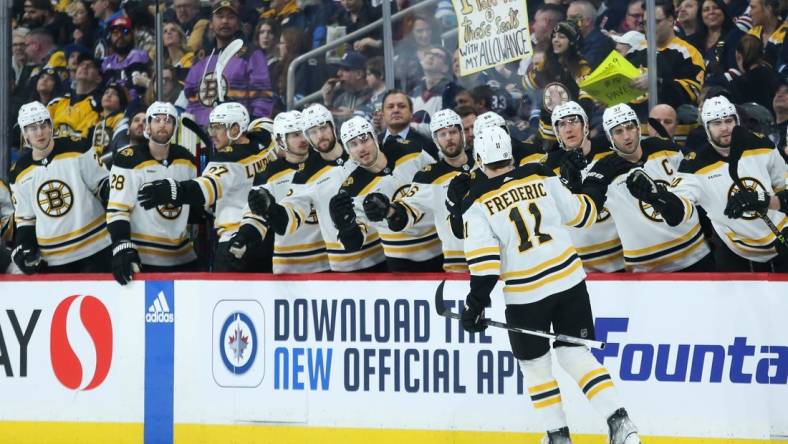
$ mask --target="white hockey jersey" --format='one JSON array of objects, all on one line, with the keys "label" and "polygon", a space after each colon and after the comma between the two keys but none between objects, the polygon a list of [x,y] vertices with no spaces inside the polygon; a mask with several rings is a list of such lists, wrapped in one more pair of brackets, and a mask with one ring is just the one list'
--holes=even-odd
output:
[{"label": "white hockey jersey", "polygon": [[169,204],[146,210],[137,205],[137,192],[143,184],[157,180],[171,178],[177,181],[184,181],[194,179],[197,171],[194,158],[188,150],[176,144],[171,144],[168,158],[160,161],[153,158],[146,143],[121,150],[114,155],[114,162],[110,174],[110,195],[106,218],[109,225],[115,221],[126,221],[130,223],[131,240],[136,247],[143,265],[164,266],[176,266],[197,260],[187,228],[189,205],[177,207]]},{"label": "white hockey jersey", "polygon": [[381,239],[385,256],[389,257],[414,261],[426,261],[441,254],[441,244],[434,221],[434,217],[430,208],[425,207],[421,217],[413,224],[398,233],[390,230],[386,221],[374,222],[367,220],[363,208],[363,199],[372,192],[385,194],[391,200],[395,200],[406,195],[416,173],[427,165],[436,162],[427,152],[401,141],[387,144],[386,149],[387,166],[380,173],[373,173],[363,168],[356,168],[343,183],[341,188],[353,196],[357,220],[375,228]]},{"label": "white hockey jersey", "polygon": [[[272,262],[272,270],[274,274],[291,273],[312,273],[330,270],[326,246],[321,233],[316,211],[312,209],[296,229],[283,235],[276,234],[274,240],[274,248]],[[264,170],[260,172],[255,181],[254,188],[264,187],[273,195],[277,202],[281,202],[292,190],[292,182],[296,172],[308,169],[320,170],[324,167],[340,167],[345,159],[340,158],[338,162],[325,162],[316,151],[310,150],[310,154],[305,162],[298,164],[293,164],[282,158],[268,164]],[[264,219],[252,213],[249,208],[248,204],[244,206],[242,224],[249,224],[256,228],[263,239],[266,235],[267,229]]]},{"label": "white hockey jersey", "polygon": [[[670,190],[680,197],[685,205],[684,221],[690,219],[695,212],[694,205],[703,207],[712,223],[713,228],[722,241],[734,252],[742,257],[755,262],[767,262],[776,256],[776,250],[773,244],[776,238],[764,221],[754,214],[745,214],[743,218],[731,219],[723,214],[729,198],[738,187],[734,184],[729,172],[728,160],[719,155],[709,144],[697,151],[690,152],[680,164],[678,176],[671,185]],[[748,188],[765,192],[771,195],[785,188],[785,175],[786,163],[768,139],[749,133],[746,146],[738,163],[738,175],[744,185]],[[770,210],[766,214],[780,230],[788,223],[788,217],[780,211]]]},{"label": "white hockey jersey", "polygon": [[609,209],[617,228],[623,247],[626,270],[633,272],[671,272],[686,268],[694,264],[711,252],[702,231],[698,216],[695,212],[684,222],[674,227],[667,225],[660,214],[649,205],[633,197],[626,186],[626,181],[630,170],[636,167],[644,169],[649,176],[659,183],[668,186],[676,177],[682,156],[677,145],[667,139],[649,138],[642,141],[643,155],[639,163],[632,163],[616,155],[606,157],[595,164],[590,174],[599,176],[606,176],[611,182],[607,189],[607,200],[604,206]]},{"label": "white hockey jersey", "polygon": [[[583,266],[587,272],[614,272],[624,269],[623,251],[616,225],[608,210],[604,208],[598,213],[598,220],[590,227],[579,229],[570,228],[570,234],[574,244],[583,262]],[[583,172],[584,179],[597,161],[613,154],[606,139],[601,137],[591,140],[591,149],[586,158],[588,163]],[[545,165],[558,176],[561,162],[567,151],[559,150],[551,152],[546,156]]]},{"label": "white hockey jersey", "polygon": [[471,205],[463,216],[466,226],[464,249],[471,274],[477,276],[499,276],[505,281],[504,296],[507,304],[524,304],[536,302],[552,294],[568,289],[582,281],[586,276],[581,261],[566,227],[582,228],[592,225],[597,219],[596,205],[588,195],[573,194],[554,176],[539,164],[527,164],[495,178],[477,182],[470,190]]},{"label": "white hockey jersey", "polygon": [[356,162],[348,161],[341,164],[322,164],[317,162],[306,164],[304,170],[298,172],[293,178],[292,189],[280,203],[288,212],[288,222],[287,233],[295,232],[306,221],[313,210],[316,212],[321,234],[326,246],[330,269],[339,272],[348,272],[360,270],[374,266],[385,260],[379,236],[376,230],[367,224],[361,223],[361,228],[365,235],[364,244],[359,251],[347,252],[338,239],[338,231],[334,226],[330,216],[329,203],[331,198],[336,195],[341,185],[357,166]]},{"label": "white hockey jersey", "polygon": [[213,160],[209,162],[202,174],[195,181],[199,186],[205,200],[205,208],[214,207],[214,227],[219,238],[219,242],[227,242],[234,233],[238,230],[243,210],[247,203],[247,197],[253,185],[256,176],[264,171],[269,163],[277,159],[269,149],[260,150],[258,143],[231,145],[222,150],[218,150]]},{"label": "white hockey jersey", "polygon": [[433,217],[431,222],[435,227],[442,246],[444,260],[443,269],[447,272],[468,272],[463,247],[463,240],[457,238],[452,232],[449,220],[449,212],[445,205],[449,183],[454,177],[462,172],[470,172],[474,165],[473,159],[469,158],[468,162],[460,168],[453,167],[443,160],[426,166],[414,176],[413,182],[405,195],[395,201],[406,209],[407,219],[407,227],[411,227],[416,223],[421,221],[431,213]]},{"label": "white hockey jersey", "polygon": [[98,155],[86,140],[77,138],[56,138],[53,150],[44,160],[33,160],[31,151],[27,149],[11,168],[11,186],[15,207],[15,222],[17,227],[35,226],[37,242],[43,258],[51,265],[64,265],[87,257],[109,246],[111,242],[106,228],[105,211],[97,194],[106,180],[108,173],[98,159]]}]

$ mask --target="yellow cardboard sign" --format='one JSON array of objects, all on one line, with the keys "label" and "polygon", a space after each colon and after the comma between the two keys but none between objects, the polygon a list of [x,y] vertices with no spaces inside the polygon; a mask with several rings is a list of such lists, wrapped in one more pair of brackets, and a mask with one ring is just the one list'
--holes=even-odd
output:
[{"label": "yellow cardboard sign", "polygon": [[631,81],[641,75],[641,71],[635,67],[625,58],[614,49],[597,68],[580,83],[579,87],[595,99],[609,106],[621,103],[627,103],[643,95],[644,92],[631,86]]}]

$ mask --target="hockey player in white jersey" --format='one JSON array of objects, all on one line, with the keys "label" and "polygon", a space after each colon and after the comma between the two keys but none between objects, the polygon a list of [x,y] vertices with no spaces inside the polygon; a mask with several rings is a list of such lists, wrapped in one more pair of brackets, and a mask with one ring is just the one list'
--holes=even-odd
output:
[{"label": "hockey player in white jersey", "polygon": [[359,116],[344,123],[341,132],[343,144],[350,155],[359,165],[343,183],[337,194],[331,197],[330,203],[331,217],[341,234],[340,239],[346,251],[354,251],[361,245],[363,226],[373,226],[380,235],[389,271],[400,272],[442,272],[443,262],[441,244],[433,220],[432,211],[426,208],[422,218],[409,227],[397,232],[392,231],[386,222],[373,222],[366,218],[363,207],[364,198],[371,193],[381,193],[392,201],[405,195],[416,173],[428,164],[436,161],[426,152],[406,141],[392,141],[387,144],[385,152],[380,149],[371,124]]},{"label": "hockey player in white jersey", "polygon": [[[582,107],[575,102],[569,101],[554,108],[552,116],[553,127],[557,135],[561,149],[549,152],[543,161],[548,170],[559,174],[561,165],[567,163],[575,164],[575,169],[581,169],[584,177],[597,161],[613,154],[604,135],[593,140],[589,138],[590,127],[588,118]],[[579,229],[570,228],[569,231],[587,272],[614,272],[624,269],[623,251],[614,221],[607,210],[603,208],[598,213],[599,220],[591,227]]]},{"label": "hockey player in white jersey", "polygon": [[[506,282],[503,289],[507,324],[533,329],[553,332],[583,338],[594,338],[594,323],[582,265],[565,226],[582,228],[596,222],[597,210],[604,202],[604,194],[572,194],[555,176],[548,174],[542,164],[528,164],[514,169],[509,137],[501,128],[487,128],[476,134],[474,146],[488,180],[475,183],[469,193],[470,206],[464,215],[468,230],[464,248],[471,275],[470,289],[462,316],[463,326],[468,332],[485,330],[484,309],[491,304],[490,294],[500,277]],[[512,350],[523,372],[533,406],[542,418],[547,433],[543,444],[568,444],[572,442],[562,404],[559,386],[553,374],[549,340],[545,338],[510,332],[509,337]],[[598,413],[608,421],[610,444],[638,444],[637,430],[622,406],[610,375],[586,347],[557,341],[553,345],[557,361],[574,380]]]},{"label": "hockey player in white jersey", "polygon": [[138,192],[139,205],[146,210],[163,205],[199,207],[213,208],[214,224],[219,240],[212,270],[218,272],[237,271],[230,263],[226,254],[231,236],[237,231],[248,193],[258,172],[264,171],[268,163],[274,159],[269,158],[268,143],[260,139],[265,132],[261,132],[255,140],[251,140],[246,133],[250,120],[248,112],[242,104],[233,102],[226,102],[215,107],[210,113],[208,131],[216,151],[214,158],[209,162],[201,176],[195,179],[178,182],[170,179],[160,179],[142,186]]},{"label": "hockey player in white jersey", "polygon": [[22,271],[28,274],[43,271],[52,273],[81,272],[108,272],[110,239],[104,215],[104,204],[108,191],[107,172],[98,159],[98,155],[85,139],[67,137],[54,138],[51,118],[48,109],[38,102],[30,102],[20,107],[18,121],[25,141],[32,149],[24,152],[11,169],[11,186],[15,208],[14,215],[18,241],[13,256],[14,261]]},{"label": "hockey player in white jersey", "polygon": [[449,184],[453,177],[463,173],[469,173],[474,165],[473,159],[466,153],[462,119],[452,109],[443,109],[431,117],[430,128],[433,140],[438,147],[440,160],[436,163],[427,165],[414,176],[412,183],[403,197],[390,201],[388,196],[377,192],[369,193],[364,199],[363,206],[367,218],[374,222],[385,219],[390,231],[399,232],[424,219],[427,215],[432,214],[432,223],[436,228],[442,245],[443,255],[443,270],[449,272],[468,272],[461,240],[452,234],[449,222],[449,212],[444,204]]},{"label": "hockey player in white jersey", "polygon": [[785,189],[785,161],[769,140],[740,127],[736,108],[724,96],[708,98],[701,107],[701,118],[709,140],[705,146],[690,152],[680,164],[678,175],[669,189],[658,186],[648,173],[638,169],[628,176],[627,185],[632,195],[654,206],[668,224],[674,226],[691,219],[695,212],[695,205],[701,206],[706,212],[714,229],[713,246],[716,271],[745,271],[788,272],[788,248],[777,237],[762,217],[767,217],[778,230],[782,230],[783,239],[788,235],[788,193]]},{"label": "hockey player in white jersey", "polygon": [[582,171],[569,162],[562,164],[561,176],[571,182],[569,189],[586,189],[590,186],[599,187],[599,191],[607,195],[606,206],[609,210],[615,223],[623,247],[626,270],[634,272],[671,272],[675,271],[702,272],[714,271],[713,260],[697,214],[673,228],[664,223],[662,217],[652,206],[633,197],[626,185],[627,172],[640,167],[663,187],[667,187],[676,177],[682,156],[677,145],[668,139],[652,137],[641,140],[640,125],[636,114],[632,108],[625,104],[619,104],[606,109],[603,115],[603,126],[615,155],[605,157],[594,164],[581,187]]},{"label": "hockey player in white jersey", "polygon": [[[303,115],[300,111],[280,112],[275,118],[273,124],[274,137],[279,150],[284,152],[284,156],[269,164],[256,178],[253,189],[248,195],[248,203],[243,212],[243,217],[238,234],[231,240],[230,253],[243,268],[248,268],[249,257],[261,243],[269,231],[269,221],[264,217],[256,214],[253,209],[257,209],[257,196],[262,193],[280,201],[287,196],[291,189],[294,175],[305,168],[308,158],[319,158],[317,152],[311,150],[303,132]],[[272,269],[275,274],[290,273],[311,273],[329,270],[328,258],[325,245],[319,229],[316,213],[311,211],[306,220],[293,231],[274,235]],[[275,212],[268,215],[273,218],[281,217],[282,213]]]},{"label": "hockey player in white jersey", "polygon": [[[110,175],[110,195],[106,218],[113,243],[112,269],[115,279],[122,285],[129,283],[136,271],[189,271],[195,268],[196,256],[187,228],[190,206],[186,204],[168,203],[147,209],[139,204],[139,196],[148,204],[146,191],[139,195],[143,186],[152,187],[151,182],[164,179],[170,184],[170,192],[177,191],[177,183],[194,179],[197,171],[194,157],[186,148],[173,143],[178,123],[177,111],[171,103],[155,102],[146,110],[145,134],[148,139],[147,143],[126,148],[116,153]],[[177,194],[172,200],[179,202]]]}]

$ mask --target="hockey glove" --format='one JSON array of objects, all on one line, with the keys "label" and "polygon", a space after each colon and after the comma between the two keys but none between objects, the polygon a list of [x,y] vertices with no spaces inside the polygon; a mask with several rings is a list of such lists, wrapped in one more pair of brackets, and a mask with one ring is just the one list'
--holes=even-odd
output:
[{"label": "hockey glove", "polygon": [[626,184],[628,189],[632,195],[634,197],[645,202],[652,204],[657,197],[660,191],[655,181],[642,169],[636,169],[627,177]]},{"label": "hockey glove", "polygon": [[462,314],[462,324],[465,331],[472,332],[480,332],[486,330],[487,325],[484,321],[484,306],[477,301],[470,293],[466,299],[465,308]]},{"label": "hockey glove", "polygon": [[741,218],[745,212],[753,211],[759,213],[764,214],[768,209],[770,198],[768,194],[762,191],[756,191],[745,189],[736,192],[729,197],[724,213],[728,218],[732,219]]},{"label": "hockey glove", "polygon": [[13,261],[22,272],[29,275],[41,272],[46,263],[41,257],[40,252],[38,248],[22,249],[24,248],[20,245],[13,250],[12,255]]},{"label": "hockey glove", "polygon": [[0,274],[5,273],[7,269],[12,262],[11,250],[3,246],[0,246]]},{"label": "hockey glove", "polygon": [[145,184],[139,189],[137,198],[143,208],[147,210],[154,208],[160,205],[172,204],[177,206],[181,205],[180,183],[173,179],[169,178],[154,181]]},{"label": "hockey glove", "polygon": [[462,202],[464,198],[469,192],[471,179],[470,174],[462,173],[454,177],[450,182],[447,191],[447,195],[446,206],[449,212],[453,215],[462,215]]},{"label": "hockey glove", "polygon": [[560,163],[560,180],[568,189],[574,193],[580,192],[582,185],[582,172],[587,164],[586,158],[577,150],[572,150],[564,155]]},{"label": "hockey glove", "polygon": [[265,187],[261,187],[257,188],[253,188],[248,195],[248,203],[251,211],[257,215],[262,217],[267,218],[271,207],[277,202],[274,197]]},{"label": "hockey glove", "polygon": [[391,204],[389,199],[385,194],[379,193],[370,193],[365,198],[363,202],[363,208],[366,216],[370,221],[377,222],[387,218]]},{"label": "hockey glove", "polygon": [[332,221],[337,229],[341,231],[356,224],[356,216],[352,196],[344,190],[340,190],[336,195],[332,197],[329,203],[329,210]]},{"label": "hockey glove", "polygon": [[113,255],[112,260],[112,271],[115,279],[120,285],[125,285],[131,282],[133,278],[133,273],[139,272],[141,261],[135,246],[130,241],[126,240],[115,244],[112,251]]}]

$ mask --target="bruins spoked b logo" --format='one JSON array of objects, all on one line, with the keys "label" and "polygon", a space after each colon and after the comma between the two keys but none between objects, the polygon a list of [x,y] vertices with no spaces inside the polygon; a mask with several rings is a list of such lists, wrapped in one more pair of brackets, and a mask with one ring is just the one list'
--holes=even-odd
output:
[{"label": "bruins spoked b logo", "polygon": [[[200,84],[198,92],[198,97],[201,104],[208,107],[213,106],[218,94],[218,83],[214,72],[206,74]],[[222,84],[225,92],[227,90],[227,79],[222,75]]]},{"label": "bruins spoked b logo", "polygon": [[[655,222],[663,222],[663,219],[661,215],[652,205],[641,200],[638,200],[639,207],[643,215],[648,219]],[[658,179],[654,181],[658,186],[662,186],[669,189],[670,184],[663,180]]]},{"label": "bruins spoked b logo", "polygon": [[50,180],[40,186],[37,193],[37,202],[40,209],[49,216],[54,217],[60,217],[65,215],[71,209],[73,202],[73,193],[69,186],[64,182],[57,180]]},{"label": "bruins spoked b logo", "polygon": [[[752,191],[759,192],[757,191],[768,192],[762,183],[757,179],[750,177],[741,177],[740,179],[745,188]],[[747,220],[753,220],[759,217],[754,211],[748,211],[743,214],[740,218]],[[739,188],[736,183],[733,183],[729,189],[728,194],[728,199],[735,193],[739,191]]]},{"label": "bruins spoked b logo", "polygon": [[164,205],[158,205],[156,208],[157,212],[165,219],[172,220],[177,219],[180,214],[181,214],[182,208],[181,206],[175,206],[171,204],[166,204]]}]

